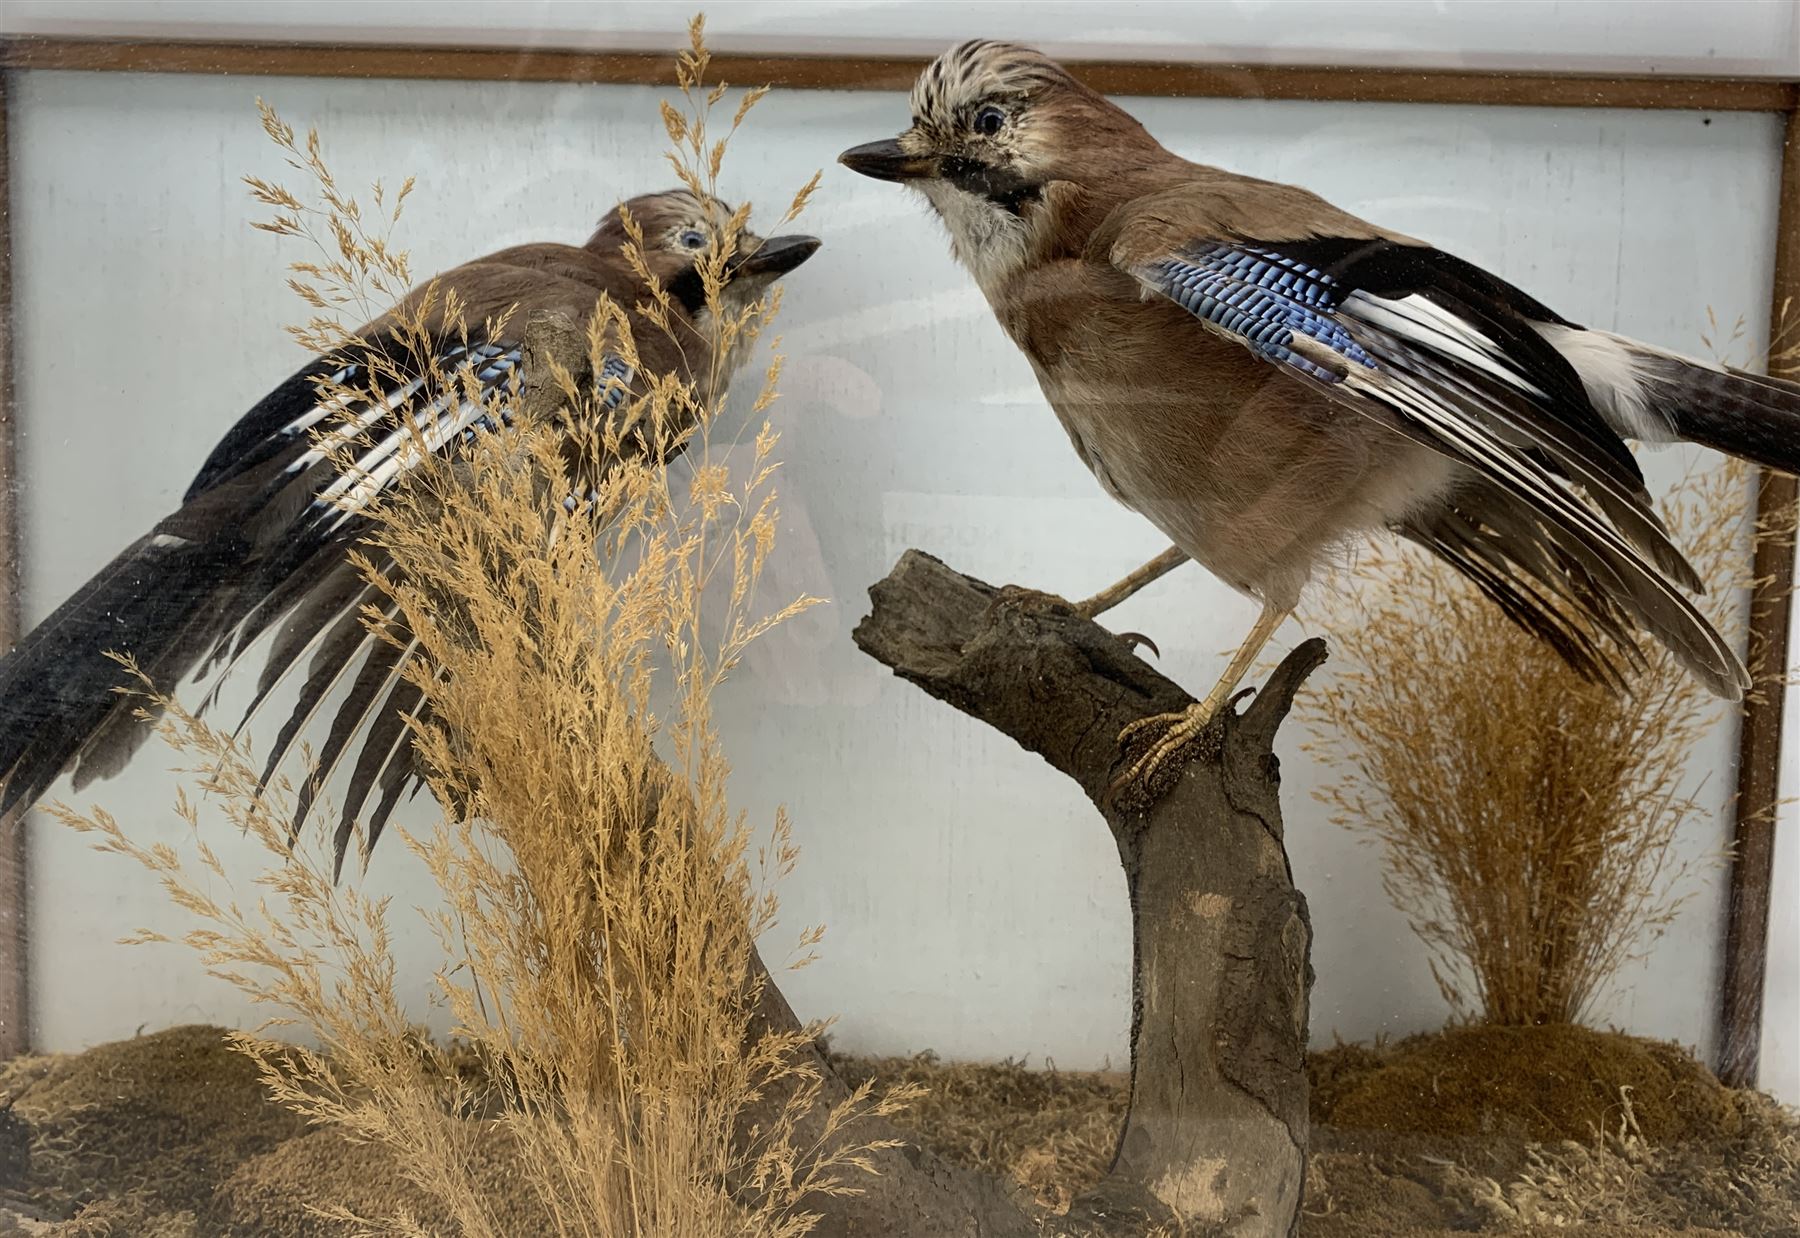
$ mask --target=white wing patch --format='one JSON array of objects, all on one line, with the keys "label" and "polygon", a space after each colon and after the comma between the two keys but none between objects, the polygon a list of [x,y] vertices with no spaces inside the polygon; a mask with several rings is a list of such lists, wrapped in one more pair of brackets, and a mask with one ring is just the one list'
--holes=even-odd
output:
[{"label": "white wing patch", "polygon": [[1358,290],[1346,297],[1339,311],[1346,318],[1360,319],[1412,344],[1455,358],[1538,400],[1546,398],[1545,393],[1528,379],[1507,358],[1500,347],[1471,324],[1417,293],[1398,299],[1381,298]]}]

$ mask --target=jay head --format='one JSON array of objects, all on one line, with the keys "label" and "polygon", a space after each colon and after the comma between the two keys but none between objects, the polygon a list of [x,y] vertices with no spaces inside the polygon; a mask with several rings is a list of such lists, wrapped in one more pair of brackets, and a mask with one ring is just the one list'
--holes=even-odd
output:
[{"label": "jay head", "polygon": [[1388,530],[1437,554],[1586,677],[1624,688],[1621,668],[1642,664],[1636,635],[1650,634],[1713,692],[1735,699],[1749,683],[1737,652],[1688,599],[1702,585],[1659,519],[1628,441],[1692,441],[1789,473],[1800,471],[1800,385],[1689,358],[1568,320],[1504,280],[1435,246],[1355,217],[1308,191],[1194,163],[1165,150],[1137,121],[1037,51],[980,40],[955,47],[924,70],[911,94],[912,124],[896,138],[855,147],[839,157],[854,172],[918,189],[947,227],[955,256],[973,275],[1005,331],[1028,358],[1074,449],[1107,493],[1152,521],[1174,548],[1077,609],[1091,617],[1187,557],[1262,603],[1263,612],[1215,688],[1189,711],[1139,724],[1152,739],[1125,779],[1148,778],[1212,720],[1320,568],[1370,534]]},{"label": "jay head", "polygon": [[[770,290],[772,285],[807,261],[821,246],[819,238],[800,234],[763,237],[741,224],[732,240],[733,207],[728,203],[681,188],[632,197],[608,211],[582,246],[538,242],[509,247],[440,274],[439,292],[456,291],[459,322],[442,320],[452,303],[422,284],[390,312],[359,329],[359,337],[379,340],[405,323],[422,299],[431,298],[426,324],[433,333],[453,334],[491,319],[513,318],[518,310],[558,310],[583,323],[603,291],[631,312],[638,346],[650,350],[650,367],[658,371],[691,370],[690,378],[704,377],[709,367],[684,361],[682,350],[713,345],[712,316],[716,308],[730,319]],[[677,311],[670,324],[677,338],[670,340],[633,310],[647,291],[624,250],[633,240],[625,222],[629,216],[640,238],[643,268],[669,293]],[[709,306],[705,275],[713,255],[722,249],[715,304]],[[721,369],[728,375],[747,355],[739,348]]]},{"label": "jay head", "polygon": [[[596,269],[569,268],[565,247],[523,246],[482,260],[489,265],[528,253],[530,267],[544,267],[543,251],[549,251],[557,274],[575,274],[582,292],[593,286],[630,288],[623,301],[628,307],[643,297],[623,252],[632,239],[624,221],[628,215],[641,236],[643,265],[681,308],[676,327],[710,341],[714,309],[731,318],[767,293],[773,284],[808,260],[822,245],[817,237],[798,234],[763,237],[742,225],[732,237],[733,207],[715,198],[701,197],[684,188],[633,197],[607,213],[584,246],[580,261]],[[709,259],[719,246],[728,250],[718,269],[717,304],[709,306],[705,275]],[[532,304],[534,294],[541,296],[541,282],[530,282],[518,288],[522,304]],[[728,359],[732,366],[745,360],[740,349]]]},{"label": "jay head", "polygon": [[[701,198],[684,188],[632,198],[606,215],[587,245],[605,254],[620,254],[630,239],[623,218],[628,213],[642,234],[644,263],[692,318],[698,319],[707,309],[701,270],[710,247],[720,244],[730,235],[731,206],[715,198]],[[805,262],[821,246],[818,238],[801,234],[763,238],[745,227],[738,233],[732,253],[725,259],[720,295],[721,309],[740,310],[764,294],[773,283]]]},{"label": "jay head", "polygon": [[1050,251],[1069,228],[1078,228],[1095,192],[1104,190],[1121,173],[1168,155],[1134,118],[1072,77],[1062,66],[1030,49],[988,40],[961,44],[932,63],[919,77],[910,95],[912,125],[896,138],[855,147],[839,156],[843,165],[866,176],[906,184],[924,195],[948,229],[954,253],[990,298],[1028,258]]}]

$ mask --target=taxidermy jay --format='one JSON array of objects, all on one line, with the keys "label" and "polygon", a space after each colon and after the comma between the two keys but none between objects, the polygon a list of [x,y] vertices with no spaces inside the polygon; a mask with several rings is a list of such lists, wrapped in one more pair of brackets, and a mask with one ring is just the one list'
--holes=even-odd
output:
[{"label": "taxidermy jay", "polygon": [[[431,449],[443,454],[492,426],[484,406],[460,390],[424,391],[424,382],[374,375],[365,350],[360,375],[352,356],[319,359],[286,380],[238,421],[204,463],[178,509],[121,553],[0,660],[0,822],[33,803],[65,769],[73,767],[75,788],[120,769],[150,729],[132,715],[139,702],[116,692],[128,678],[108,651],[129,654],[158,687],[168,690],[192,672],[214,677],[267,638],[268,653],[246,722],[275,686],[306,664],[298,703],[268,752],[265,783],[340,682],[352,684],[317,751],[322,784],[342,762],[355,757],[336,842],[340,866],[355,817],[376,796],[367,835],[371,846],[407,785],[417,785],[403,714],[418,709],[421,693],[398,674],[403,653],[370,634],[359,611],[386,600],[345,557],[352,546],[378,557],[379,547],[365,543],[369,521],[341,501],[348,492],[368,502],[421,457],[400,448],[413,438],[393,410],[406,403]],[[709,308],[698,263],[732,212],[683,190],[634,198],[609,214],[585,245],[532,244],[501,250],[440,275],[432,301],[423,287],[359,333],[368,348],[395,346],[407,306],[428,305],[430,332],[445,374],[473,365],[483,392],[534,377],[522,373],[522,334],[533,312],[553,310],[585,326],[603,293],[629,312],[647,293],[622,252],[628,240],[620,209],[628,210],[643,233],[643,260],[675,302],[669,334],[632,314],[640,372],[701,381],[712,372],[710,314],[742,309],[819,248],[815,237],[741,235],[716,304]],[[313,433],[340,423],[371,427],[351,482]],[[602,365],[606,404],[620,405],[637,377],[616,357]],[[339,408],[321,397],[319,382],[333,379],[346,388],[371,384],[380,397]],[[309,784],[300,801],[294,827],[302,825],[316,789]],[[451,294],[460,299],[459,322],[444,321]],[[481,324],[504,319],[507,326],[491,336]]]},{"label": "taxidermy jay", "polygon": [[1218,685],[1186,713],[1146,720],[1153,741],[1120,782],[1148,778],[1221,708],[1318,569],[1355,538],[1386,528],[1433,550],[1589,678],[1619,685],[1618,657],[1639,658],[1631,630],[1648,631],[1717,695],[1737,699],[1749,680],[1735,652],[1683,594],[1702,586],[1658,519],[1626,440],[1696,442],[1790,473],[1800,468],[1800,386],[1698,361],[1571,322],[1493,275],[1428,244],[1363,221],[1304,190],[1189,162],[1164,149],[1137,121],[1037,51],[981,40],[954,47],[923,71],[911,94],[912,123],[901,135],[842,153],[852,171],[918,189],[945,225],[955,257],[971,273],[1006,332],[1027,357],[1077,453],[1107,492],[1157,525],[1175,548],[1080,609],[1091,615],[1189,556],[1264,607]]}]

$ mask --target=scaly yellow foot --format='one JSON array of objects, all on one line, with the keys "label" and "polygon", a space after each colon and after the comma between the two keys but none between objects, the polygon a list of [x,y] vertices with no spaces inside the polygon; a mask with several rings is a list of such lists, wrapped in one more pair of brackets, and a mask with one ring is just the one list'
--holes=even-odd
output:
[{"label": "scaly yellow foot", "polygon": [[1203,700],[1179,713],[1157,715],[1140,720],[1122,729],[1118,740],[1128,754],[1134,741],[1159,730],[1163,732],[1109,788],[1113,799],[1121,800],[1121,792],[1129,792],[1124,798],[1139,806],[1155,799],[1162,780],[1158,775],[1174,772],[1169,762],[1196,738],[1207,732],[1215,717],[1237,699],[1233,694],[1252,663],[1289,612],[1265,603],[1265,608],[1228,665],[1222,678]]},{"label": "scaly yellow foot", "polygon": [[1121,731],[1118,743],[1128,753],[1147,737],[1155,736],[1128,769],[1113,782],[1110,792],[1116,797],[1130,788],[1140,793],[1132,798],[1150,798],[1159,776],[1180,753],[1205,732],[1216,717],[1223,702],[1207,698],[1180,712],[1155,715],[1134,722]]},{"label": "scaly yellow foot", "polygon": [[1011,607],[1029,612],[1074,613],[1077,607],[1059,595],[1023,586],[1008,584],[998,588],[986,611],[989,616],[1002,607]]}]

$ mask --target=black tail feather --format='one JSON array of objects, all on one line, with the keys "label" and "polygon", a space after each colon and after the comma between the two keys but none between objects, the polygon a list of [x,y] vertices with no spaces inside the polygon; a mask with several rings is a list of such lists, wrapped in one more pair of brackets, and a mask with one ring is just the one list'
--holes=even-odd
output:
[{"label": "black tail feather", "polygon": [[109,730],[129,750],[145,731],[131,715],[135,704],[119,690],[133,686],[132,677],[110,653],[131,657],[144,669],[162,673],[198,660],[205,648],[193,640],[194,619],[213,604],[216,581],[242,563],[248,548],[229,531],[209,540],[189,541],[158,529],[129,546],[23,638],[0,662],[0,819],[37,799],[90,744]]},{"label": "black tail feather", "polygon": [[284,756],[297,742],[302,732],[310,725],[334,687],[341,683],[368,644],[377,640],[368,632],[359,607],[352,607],[339,615],[325,633],[324,639],[312,656],[297,702],[272,743],[260,780],[259,789],[269,786]]},{"label": "black tail feather", "polygon": [[[410,651],[372,633],[348,693],[338,706],[323,744],[316,756],[316,768],[302,786],[293,812],[292,831],[297,838],[317,799],[322,795],[353,742],[366,728],[372,712],[377,708],[385,692],[398,678],[400,665]],[[393,622],[398,607],[388,606],[384,612],[389,623]],[[357,809],[347,801],[343,806],[345,818],[352,815]]]},{"label": "black tail feather", "polygon": [[1643,361],[1655,393],[1668,401],[1666,410],[1679,437],[1781,472],[1800,475],[1800,383],[1729,368],[1716,369],[1657,354]]}]

